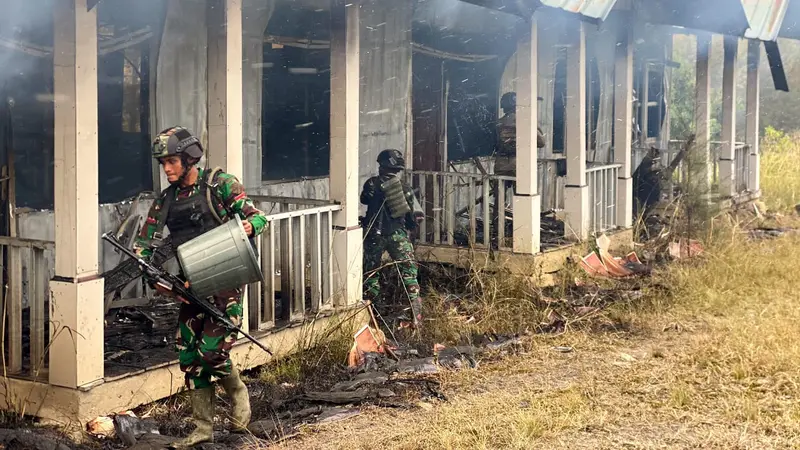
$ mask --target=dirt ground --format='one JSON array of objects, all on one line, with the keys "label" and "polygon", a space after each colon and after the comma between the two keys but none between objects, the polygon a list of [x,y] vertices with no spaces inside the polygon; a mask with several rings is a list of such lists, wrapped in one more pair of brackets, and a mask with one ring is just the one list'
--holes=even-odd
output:
[{"label": "dirt ground", "polygon": [[490,448],[637,449],[674,448],[765,449],[800,448],[800,371],[800,349],[797,326],[800,315],[795,288],[800,269],[793,261],[800,247],[800,238],[793,236],[752,241],[740,235],[697,261],[675,265],[654,276],[679,287],[673,299],[650,298],[637,305],[612,308],[597,317],[592,328],[529,338],[522,353],[482,364],[478,368],[438,375],[448,402],[425,401],[410,409],[366,408],[360,415],[332,424],[305,426],[295,438],[275,444],[273,448],[312,449],[371,449],[377,447],[397,449],[486,449]]}]

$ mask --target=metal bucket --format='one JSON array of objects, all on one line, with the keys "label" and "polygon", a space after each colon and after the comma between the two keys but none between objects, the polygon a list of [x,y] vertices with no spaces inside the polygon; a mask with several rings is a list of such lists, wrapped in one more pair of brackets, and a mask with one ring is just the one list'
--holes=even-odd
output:
[{"label": "metal bucket", "polygon": [[235,215],[235,220],[231,220],[179,246],[176,253],[184,274],[192,290],[198,297],[205,298],[223,292],[239,288],[251,283],[264,281],[259,262],[239,217]]}]

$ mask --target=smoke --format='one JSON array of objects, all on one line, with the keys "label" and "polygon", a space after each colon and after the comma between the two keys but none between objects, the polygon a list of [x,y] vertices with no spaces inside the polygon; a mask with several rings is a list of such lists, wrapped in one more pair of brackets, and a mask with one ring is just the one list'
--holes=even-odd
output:
[{"label": "smoke", "polygon": [[5,0],[4,4],[3,13],[0,17],[0,89],[7,85],[12,77],[25,76],[35,71],[42,58],[51,60],[52,32],[52,0]]},{"label": "smoke", "polygon": [[505,33],[514,28],[516,23],[521,19],[512,15],[459,0],[419,0],[415,8],[414,20],[418,23],[442,31],[450,31],[454,33],[462,33],[466,31],[479,32],[488,34]]},{"label": "smoke", "polygon": [[52,21],[53,0],[5,0],[3,3],[3,13],[0,17],[0,35],[8,38],[21,35],[28,35],[35,43],[42,44],[42,35],[38,30],[51,27]]}]

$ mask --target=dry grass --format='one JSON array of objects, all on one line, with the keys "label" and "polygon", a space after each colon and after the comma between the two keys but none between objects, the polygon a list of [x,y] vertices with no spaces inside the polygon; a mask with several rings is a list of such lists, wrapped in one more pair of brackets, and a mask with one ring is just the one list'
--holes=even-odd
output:
[{"label": "dry grass", "polygon": [[[669,293],[652,290],[639,302],[610,307],[596,322],[627,323],[625,331],[597,331],[597,327],[574,330],[558,336],[536,336],[529,341],[525,353],[482,365],[480,369],[442,375],[443,386],[451,401],[406,411],[371,409],[348,421],[305,429],[300,439],[282,444],[287,448],[341,448],[350,450],[380,447],[399,449],[527,449],[708,448],[731,449],[800,448],[800,347],[797,329],[800,318],[795,283],[800,274],[794,255],[800,254],[800,236],[791,235],[772,241],[751,242],[735,225],[728,224],[723,231],[717,229],[704,259],[668,266],[654,274],[651,281],[676,287]],[[525,285],[502,283],[501,278],[481,276],[473,279],[472,294],[480,293],[470,312],[481,317],[467,326],[447,301],[436,301],[431,312],[443,323],[433,338],[459,338],[478,331],[520,331],[543,317],[538,295]],[[763,190],[770,208],[787,210],[800,200],[800,173],[796,169],[800,147],[784,137],[768,133],[763,155]],[[571,346],[572,353],[558,353],[554,346]],[[779,225],[795,222],[788,212]]]},{"label": "dry grass", "polygon": [[[372,448],[377,438],[385,448],[409,449],[436,448],[456,449],[497,448],[792,448],[800,443],[800,408],[795,400],[800,394],[800,347],[797,343],[796,324],[800,321],[793,281],[800,277],[800,266],[787,264],[800,249],[799,238],[784,238],[778,241],[751,243],[741,241],[716,247],[705,262],[674,265],[653,278],[680,287],[672,298],[650,298],[646,309],[629,307],[610,313],[634,322],[637,332],[599,334],[584,330],[555,338],[535,337],[525,354],[482,366],[481,370],[447,374],[443,382],[452,400],[429,410],[401,411],[371,410],[356,419],[315,429],[287,445],[296,448]],[[556,345],[570,345],[576,351],[562,355],[551,348]]]},{"label": "dry grass", "polygon": [[769,207],[780,210],[792,208],[800,202],[800,173],[797,169],[797,164],[800,159],[800,144],[797,133],[788,135],[780,131],[768,128],[765,133],[761,148],[762,154],[761,162],[762,184],[762,191]]}]

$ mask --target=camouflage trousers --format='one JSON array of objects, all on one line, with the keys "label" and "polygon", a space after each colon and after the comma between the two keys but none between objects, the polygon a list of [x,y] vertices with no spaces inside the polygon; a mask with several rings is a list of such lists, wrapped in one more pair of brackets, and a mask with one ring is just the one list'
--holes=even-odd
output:
[{"label": "camouflage trousers", "polygon": [[[214,380],[223,378],[231,374],[232,366],[229,353],[237,338],[237,333],[228,331],[219,323],[210,317],[197,307],[190,304],[182,304],[179,313],[179,326],[176,335],[176,347],[179,354],[179,360],[181,371],[185,373],[186,386],[190,389],[200,389],[210,386]],[[242,295],[240,289],[213,297],[213,303],[220,311],[224,312],[235,325],[240,325],[243,313],[241,301]]]},{"label": "camouflage trousers", "polygon": [[400,229],[388,235],[378,235],[370,232],[365,239],[364,248],[364,260],[363,267],[365,278],[364,284],[365,298],[376,300],[380,295],[379,272],[381,268],[381,260],[384,252],[388,252],[400,274],[411,305],[412,311],[416,322],[420,322],[422,318],[422,308],[420,296],[420,287],[418,281],[418,268],[415,258],[414,249],[406,229]]}]

